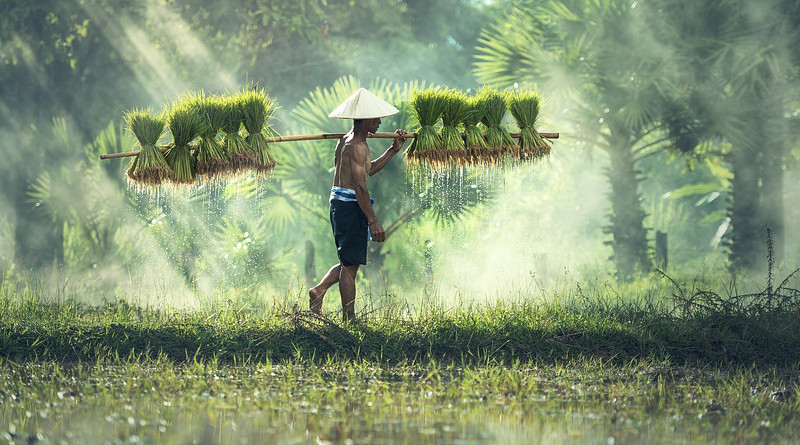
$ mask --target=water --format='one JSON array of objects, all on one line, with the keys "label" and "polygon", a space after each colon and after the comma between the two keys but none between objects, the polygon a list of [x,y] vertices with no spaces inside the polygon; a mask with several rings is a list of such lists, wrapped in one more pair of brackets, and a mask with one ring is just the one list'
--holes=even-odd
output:
[{"label": "water", "polygon": [[520,172],[504,164],[485,164],[469,166],[457,165],[447,168],[435,168],[424,162],[413,166],[407,166],[406,173],[408,185],[407,192],[413,203],[418,205],[424,200],[435,200],[443,204],[450,198],[458,207],[463,207],[473,201],[478,204],[489,202],[491,197],[498,191],[502,191],[505,185],[507,168],[511,174]]},{"label": "water", "polygon": [[[800,439],[796,402],[772,400],[767,391],[761,399],[731,386],[733,380],[717,381],[707,376],[664,379],[647,374],[584,376],[575,370],[487,366],[482,368],[393,367],[381,368],[354,363],[334,365],[259,365],[218,367],[212,364],[166,365],[12,365],[4,364],[0,386],[0,442],[97,443],[297,443],[301,444],[390,443],[457,443],[466,444],[515,443],[675,443],[763,441],[791,443]],[[754,385],[764,381],[764,376],[750,376]]]}]

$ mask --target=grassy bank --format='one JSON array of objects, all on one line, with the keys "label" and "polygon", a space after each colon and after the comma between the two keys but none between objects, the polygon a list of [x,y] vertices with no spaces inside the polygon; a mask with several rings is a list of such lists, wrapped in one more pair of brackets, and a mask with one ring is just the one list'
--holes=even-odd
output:
[{"label": "grassy bank", "polygon": [[785,305],[753,310],[728,305],[700,310],[676,310],[676,306],[639,303],[612,304],[588,299],[542,303],[519,303],[477,305],[450,310],[428,305],[414,312],[390,308],[368,314],[351,326],[289,307],[228,306],[187,311],[147,309],[120,303],[91,308],[69,300],[51,302],[32,292],[6,293],[0,302],[0,356],[16,361],[41,360],[92,361],[100,357],[165,357],[174,361],[259,362],[269,360],[336,357],[365,360],[376,363],[416,363],[432,360],[458,363],[552,361],[579,356],[620,363],[646,358],[682,365],[728,365],[789,366],[800,363],[800,308]]},{"label": "grassy bank", "polygon": [[466,306],[448,310],[429,304],[412,310],[390,307],[362,314],[357,324],[348,325],[289,307],[227,302],[188,310],[144,308],[122,302],[92,307],[67,299],[50,300],[31,290],[0,291],[0,442],[135,443],[414,443],[646,443],[759,442],[796,443],[800,436],[800,313],[793,299],[776,300],[778,293],[720,298],[717,294],[679,293],[671,299],[626,301],[591,297],[553,299],[543,303],[524,302]]}]

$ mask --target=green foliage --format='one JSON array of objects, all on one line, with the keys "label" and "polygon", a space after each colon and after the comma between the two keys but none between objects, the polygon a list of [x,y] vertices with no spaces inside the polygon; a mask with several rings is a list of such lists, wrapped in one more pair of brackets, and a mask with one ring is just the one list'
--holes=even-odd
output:
[{"label": "green foliage", "polygon": [[[580,126],[580,137],[591,145],[602,149],[609,155],[611,166],[607,171],[611,186],[610,239],[618,276],[626,280],[652,268],[644,222],[646,214],[642,207],[637,170],[637,148],[647,146],[649,137],[659,141],[647,147],[652,150],[666,147],[666,141],[659,137],[662,131],[660,117],[664,107],[664,85],[672,85],[675,71],[663,69],[669,64],[666,51],[653,51],[659,44],[651,39],[641,8],[622,0],[581,0],[577,1],[556,1],[530,7],[513,7],[502,20],[482,30],[474,74],[480,81],[503,88],[519,83],[531,86],[541,84],[547,85],[549,95],[570,104],[573,111],[565,117]],[[488,127],[487,140],[490,146],[503,146],[505,137]],[[635,49],[619,50],[631,47],[631,42],[636,42]]]},{"label": "green foliage", "polygon": [[170,107],[167,118],[173,141],[166,153],[166,160],[172,172],[169,180],[176,184],[190,184],[194,182],[195,174],[195,163],[189,144],[205,131],[205,118],[198,111],[196,105],[191,104],[199,97],[195,95],[187,95],[173,102]]},{"label": "green foliage", "polygon": [[[74,282],[93,294],[111,291],[119,284],[120,276],[113,271],[117,268],[137,268],[141,260],[130,260],[141,252],[130,240],[125,230],[132,215],[122,192],[127,189],[123,174],[123,165],[112,165],[98,159],[100,153],[132,147],[138,143],[131,131],[125,131],[125,127],[112,122],[90,143],[79,145],[69,136],[74,130],[62,119],[54,121],[55,142],[63,147],[74,147],[75,158],[63,161],[38,174],[25,190],[27,200],[37,209],[36,221],[48,221],[49,230],[57,231],[59,238],[49,247],[58,252],[61,271],[73,277],[91,275],[94,279]],[[48,233],[44,229],[38,236]]]},{"label": "green foliage", "polygon": [[242,92],[240,99],[242,103],[243,119],[243,125],[249,134],[253,134],[265,132],[270,135],[272,133],[270,122],[274,116],[277,105],[275,100],[269,97],[263,89],[256,87]]},{"label": "green foliage", "polygon": [[264,90],[256,87],[245,91],[241,93],[241,98],[244,126],[248,133],[246,141],[255,154],[255,159],[253,167],[256,171],[262,173],[271,171],[277,163],[270,152],[266,138],[272,134],[270,123],[274,116],[277,104],[274,99],[270,98]]},{"label": "green foliage", "polygon": [[220,130],[226,134],[234,134],[239,133],[244,120],[243,109],[240,102],[240,95],[237,93],[233,94],[227,95],[220,99],[224,109],[224,119]]},{"label": "green foliage", "polygon": [[200,93],[197,99],[189,104],[195,114],[201,115],[203,122],[203,130],[199,140],[195,154],[195,166],[197,176],[208,182],[214,182],[218,179],[226,177],[230,171],[230,166],[228,162],[224,147],[217,137],[225,121],[227,112],[223,99],[217,96],[212,96]]},{"label": "green foliage", "polygon": [[168,165],[163,153],[156,146],[165,127],[165,121],[163,117],[153,115],[151,110],[134,110],[126,113],[124,120],[128,128],[136,137],[140,145],[140,154],[134,157],[131,161],[126,172],[129,180],[134,183],[141,186],[157,186],[172,176],[172,170]]},{"label": "green foliage", "polygon": [[[730,164],[733,175],[728,206],[730,228],[725,235],[732,269],[755,270],[759,268],[757,259],[763,255],[766,230],[773,229],[779,245],[784,245],[786,221],[790,221],[784,210],[784,173],[793,133],[790,127],[789,103],[797,98],[797,65],[796,49],[798,40],[795,2],[777,1],[763,2],[756,8],[747,1],[721,0],[695,3],[666,0],[658,5],[665,13],[663,21],[652,21],[655,37],[680,47],[681,69],[675,73],[668,90],[668,113],[664,120],[670,141],[675,151],[705,156],[709,145]],[[758,41],[771,44],[745,43]]]},{"label": "green foliage", "polygon": [[[279,275],[280,270],[287,267],[284,257],[288,253],[288,249],[276,241],[286,227],[281,227],[259,212],[244,215],[234,211],[229,213],[214,225],[209,235],[210,241],[204,248],[221,254],[216,258],[210,258],[204,261],[206,268],[215,275],[224,270],[224,280],[230,289],[235,289],[238,295],[251,295],[263,286],[265,279],[273,279]],[[259,183],[256,178],[243,179],[245,192],[249,191],[250,185]],[[253,301],[260,301],[254,294]],[[259,273],[252,273],[257,269]]]},{"label": "green foliage", "polygon": [[[15,239],[15,258],[47,265],[60,263],[61,228],[27,231],[22,229],[36,224],[38,211],[27,202],[25,192],[45,167],[65,164],[71,153],[83,155],[85,143],[106,127],[107,117],[134,106],[161,108],[164,99],[187,89],[204,88],[219,92],[251,79],[260,79],[285,104],[293,104],[318,85],[327,85],[346,72],[373,78],[377,71],[396,80],[405,77],[424,77],[465,87],[472,85],[469,56],[485,7],[459,0],[438,4],[407,4],[390,0],[367,0],[354,9],[346,2],[321,2],[317,0],[233,2],[222,5],[201,1],[155,2],[142,9],[141,5],[101,0],[91,6],[49,0],[35,3],[11,2],[0,13],[0,78],[3,84],[0,110],[15,109],[13,114],[3,114],[3,131],[25,133],[21,145],[38,154],[23,161],[16,153],[28,153],[27,149],[14,149],[0,176],[3,190],[15,190],[6,200],[13,209],[3,212]],[[79,142],[68,146],[48,144],[49,134],[27,130],[48,128],[53,116],[68,116]],[[120,160],[100,162],[101,170],[108,172],[118,194],[127,199]],[[128,151],[134,146],[102,145],[100,153]],[[201,136],[196,154],[199,174],[205,150],[199,147],[211,141]],[[344,121],[329,121],[320,130],[328,133]],[[373,62],[365,65],[361,59],[346,54],[371,54]],[[410,127],[393,118],[392,129]],[[392,81],[392,96],[405,83]],[[445,24],[434,29],[422,24],[430,22]],[[430,17],[447,11],[446,17]],[[302,195],[292,196],[302,202]]]},{"label": "green foliage", "polygon": [[196,138],[201,134],[205,132],[205,119],[192,104],[192,101],[196,100],[196,96],[192,95],[187,95],[173,102],[170,106],[167,119],[169,128],[172,135],[174,146],[186,147]]},{"label": "green foliage", "polygon": [[472,162],[479,163],[484,156],[484,152],[488,147],[482,131],[478,126],[486,113],[483,102],[477,97],[473,95],[467,98],[469,109],[464,118],[465,146],[468,159]]},{"label": "green foliage", "polygon": [[226,118],[226,111],[224,102],[222,98],[218,96],[206,94],[203,90],[191,96],[186,105],[196,114],[200,116],[201,122],[201,136],[215,137],[221,130]]},{"label": "green foliage", "polygon": [[[296,126],[305,129],[314,129],[311,131],[320,131],[326,129],[337,132],[346,133],[352,126],[352,121],[341,119],[331,119],[327,114],[333,110],[362,85],[353,75],[338,78],[328,87],[317,86],[298,101],[297,106],[292,110],[291,115],[292,120],[297,122]],[[376,93],[374,89],[370,87],[371,92]]]},{"label": "green foliage", "polygon": [[188,146],[182,145],[183,146],[173,145],[167,149],[165,156],[166,161],[172,173],[169,179],[172,183],[177,185],[182,184],[190,184],[194,183],[195,175],[195,160]]},{"label": "green foliage", "polygon": [[[699,233],[708,217],[718,228],[725,221],[723,202],[730,202],[730,181],[705,194],[683,198],[680,219],[667,219],[659,203],[650,199],[687,184],[715,184],[714,178],[666,174],[659,164],[665,158],[649,156],[668,144],[657,142],[665,135],[646,126],[659,118],[658,89],[671,94],[679,106],[669,127],[674,142],[689,151],[698,135],[748,142],[742,166],[757,166],[766,185],[736,186],[757,196],[787,196],[770,185],[780,162],[764,163],[779,151],[781,136],[754,142],[752,135],[783,135],[776,125],[763,133],[758,122],[781,122],[764,110],[794,111],[797,87],[778,98],[760,96],[777,74],[796,72],[784,63],[797,45],[785,46],[783,22],[775,19],[775,11],[788,11],[797,6],[770,0],[758,8],[741,1],[686,2],[672,1],[633,4],[617,1],[509,2],[413,1],[366,0],[354,10],[347,2],[238,2],[220,6],[205,2],[154,2],[147,7],[99,0],[91,6],[49,0],[41,2],[10,2],[0,15],[0,78],[4,87],[0,101],[4,135],[15,135],[0,175],[0,188],[10,191],[1,221],[11,239],[3,248],[18,260],[62,265],[65,255],[74,267],[91,268],[90,253],[107,249],[139,255],[152,250],[169,258],[166,268],[189,269],[173,244],[122,249],[90,221],[42,218],[46,201],[36,208],[26,194],[40,185],[65,202],[74,201],[74,209],[57,215],[87,210],[85,199],[68,198],[57,190],[72,185],[88,198],[95,188],[107,190],[114,202],[131,202],[112,211],[96,204],[99,221],[134,209],[141,217],[115,236],[144,229],[149,238],[158,229],[146,225],[163,211],[126,192],[121,161],[97,161],[97,154],[132,149],[120,133],[91,147],[86,143],[107,126],[106,117],[130,106],[160,107],[164,97],[189,88],[234,88],[246,78],[262,80],[291,110],[280,131],[296,125],[306,132],[347,131],[350,122],[327,119],[327,112],[341,101],[330,85],[342,72],[372,79],[377,71],[390,79],[369,84],[405,112],[385,121],[384,128],[409,128],[410,104],[393,98],[428,85],[406,88],[398,79],[417,77],[460,88],[475,87],[470,64],[476,35],[482,35],[474,72],[482,82],[504,89],[516,83],[545,92],[558,120],[569,133],[609,153],[620,153],[616,143],[637,158],[634,168],[609,172],[619,177],[638,170],[645,179],[641,196],[629,194],[653,215],[653,228],[669,227],[671,246],[702,245],[706,255],[709,234]],[[217,201],[199,194],[191,199],[214,201],[210,209],[191,203],[168,208],[166,214],[201,212],[224,216],[238,204],[268,215],[270,231],[302,220],[318,247],[330,242],[325,222],[325,196],[330,185],[331,143],[300,143],[272,153],[287,165],[279,173],[281,184],[238,184]],[[403,178],[400,159],[393,161],[369,189],[380,197],[377,210],[388,221],[403,221],[407,214],[458,214],[458,203],[468,193],[429,189],[432,179],[416,188]],[[204,163],[228,164],[215,139],[201,136],[195,153],[198,175]],[[51,144],[48,129],[53,116],[68,116],[73,135],[69,143]],[[485,147],[480,125],[464,125],[468,146]],[[415,253],[415,240],[397,238],[386,250]],[[174,219],[174,239],[204,221]],[[205,244],[206,232],[193,232],[200,239],[197,258],[215,256],[216,250]],[[273,239],[278,251],[298,243],[298,236]],[[749,202],[744,195],[737,197],[742,209],[758,209],[762,198]],[[331,107],[307,91],[331,92]],[[621,237],[636,224],[616,219]],[[64,179],[72,167],[88,179]],[[714,157],[719,148],[713,140],[707,156]],[[246,191],[248,199],[240,202],[231,197]],[[615,212],[634,216],[630,205]],[[763,28],[780,38],[763,39]],[[370,141],[378,155],[383,141]],[[353,54],[370,54],[368,64]],[[721,194],[710,206],[707,196]],[[357,83],[351,75],[340,83]],[[292,107],[301,97],[307,105]],[[268,205],[250,197],[261,195]]]},{"label": "green foliage", "polygon": [[256,154],[245,140],[240,133],[245,118],[244,111],[244,93],[235,93],[224,98],[225,114],[225,119],[221,130],[225,133],[224,140],[224,147],[232,172],[237,173],[241,173],[255,167],[256,161]]},{"label": "green foliage", "polygon": [[470,110],[466,95],[458,90],[451,89],[443,91],[446,99],[446,106],[442,115],[442,127],[440,132],[442,143],[442,148],[445,152],[446,162],[458,161],[459,163],[464,161],[465,153],[465,145],[461,132],[463,124]]},{"label": "green foliage", "polygon": [[[664,360],[674,364],[780,365],[788,367],[800,360],[800,351],[790,347],[800,341],[800,300],[795,291],[794,298],[763,312],[750,312],[747,305],[706,306],[701,298],[688,301],[679,294],[673,304],[657,305],[647,301],[629,302],[579,298],[536,304],[529,301],[469,306],[451,311],[431,304],[418,312],[391,307],[363,318],[358,324],[345,328],[303,312],[289,312],[273,307],[245,306],[199,309],[192,311],[158,310],[129,306],[123,302],[93,310],[71,301],[53,302],[34,292],[18,296],[13,288],[4,288],[0,313],[0,356],[92,362],[106,352],[126,356],[135,351],[153,359],[161,354],[174,361],[185,361],[187,356],[202,361],[216,360],[229,361],[246,356],[253,360],[287,360],[299,353],[302,357],[363,359],[370,362],[401,363],[420,359],[445,363],[473,363],[481,357],[505,364],[531,360],[553,364],[566,356],[601,357],[616,365],[644,359]],[[253,337],[263,340],[254,344]]]},{"label": "green foliage", "polygon": [[141,145],[157,145],[165,126],[165,119],[161,116],[153,115],[152,110],[147,110],[139,109],[125,113],[124,120],[129,130],[134,134]]},{"label": "green foliage", "polygon": [[[548,78],[548,67],[552,67],[553,57],[542,46],[543,34],[551,29],[553,25],[542,12],[543,7],[538,4],[529,6],[513,5],[503,14],[503,19],[495,21],[482,28],[476,46],[478,52],[475,56],[474,74],[479,81],[487,84],[505,87],[521,81],[533,83]],[[573,54],[579,54],[579,49],[571,47]]]},{"label": "green foliage", "polygon": [[436,129],[436,126],[447,106],[447,99],[445,95],[437,89],[431,88],[414,92],[410,104],[412,108],[412,115],[418,123],[417,136],[406,151],[406,159],[412,162],[416,162],[433,157],[442,146],[441,138]]},{"label": "green foliage", "polygon": [[521,131],[521,135],[518,156],[524,159],[534,159],[549,154],[550,150],[549,146],[539,134],[535,128],[540,110],[540,99],[537,92],[529,90],[517,90],[507,95],[508,108]]},{"label": "green foliage", "polygon": [[424,90],[414,92],[411,100],[411,104],[413,112],[413,116],[417,121],[420,127],[433,126],[437,125],[448,104],[446,95],[441,90],[433,88],[429,88]]},{"label": "green foliage", "polygon": [[486,133],[485,137],[489,152],[486,162],[497,162],[502,160],[501,156],[515,151],[516,145],[508,130],[504,127],[503,120],[507,112],[506,99],[506,94],[502,93],[497,90],[487,86],[483,86],[477,93],[476,100],[480,109],[484,110],[484,114],[481,121],[486,128]]}]

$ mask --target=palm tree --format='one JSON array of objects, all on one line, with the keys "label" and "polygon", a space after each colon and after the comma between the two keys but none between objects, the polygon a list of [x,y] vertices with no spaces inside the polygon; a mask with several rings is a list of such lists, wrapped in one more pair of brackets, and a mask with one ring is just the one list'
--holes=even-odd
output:
[{"label": "palm tree", "polygon": [[165,190],[160,200],[128,190],[124,174],[125,162],[100,161],[99,154],[124,151],[135,145],[132,135],[113,121],[80,151],[81,143],[64,119],[55,119],[53,126],[54,143],[70,149],[67,157],[43,171],[29,184],[27,195],[33,209],[47,217],[59,266],[77,282],[89,275],[93,278],[85,280],[91,288],[109,291],[127,282],[128,275],[163,269],[164,276],[148,277],[156,285],[163,277],[175,276],[189,288],[217,291],[223,282],[226,287],[244,290],[260,287],[286,265],[281,263],[287,252],[285,243],[277,242],[287,220],[275,216],[281,214],[279,207],[266,209],[260,196],[259,182],[254,178],[247,178],[216,190],[196,189],[186,194]]},{"label": "palm tree", "polygon": [[730,265],[737,270],[755,269],[763,264],[766,242],[766,229],[771,229],[774,237],[777,261],[782,258],[784,239],[783,177],[786,160],[786,119],[783,111],[797,93],[790,83],[792,73],[796,71],[797,59],[790,54],[800,35],[791,21],[793,16],[785,13],[798,5],[778,0],[758,3],[757,8],[749,2],[738,0],[715,0],[700,2],[664,0],[653,6],[664,11],[660,25],[654,22],[655,33],[672,46],[676,65],[688,68],[682,70],[679,84],[686,87],[672,91],[676,101],[683,103],[683,118],[670,123],[670,127],[687,129],[692,142],[678,147],[691,150],[697,142],[712,140],[727,142],[730,148],[721,153],[730,165],[732,172],[729,214],[731,224],[728,239]]},{"label": "palm tree", "polygon": [[658,110],[663,97],[656,75],[663,67],[663,60],[658,54],[648,51],[642,41],[646,24],[634,2],[619,0],[564,0],[551,2],[546,6],[515,7],[499,22],[487,28],[479,41],[474,73],[480,81],[502,87],[520,83],[546,88],[550,100],[566,101],[571,109],[569,117],[574,121],[578,134],[574,138],[602,150],[610,157],[607,172],[611,187],[610,239],[618,278],[626,279],[652,268],[644,211],[639,190],[640,174],[636,166],[637,161],[668,143],[658,124]]},{"label": "palm tree", "polygon": [[[43,171],[30,183],[27,193],[28,201],[38,213],[46,215],[52,236],[50,241],[56,253],[55,258],[57,266],[76,264],[102,265],[111,260],[114,252],[114,236],[121,225],[109,215],[119,208],[120,201],[113,197],[114,189],[102,186],[106,179],[104,172],[91,163],[96,160],[85,159],[76,152],[67,152],[68,154]],[[56,144],[72,149],[81,146],[79,138],[72,127],[63,119],[55,118],[52,125],[53,139]],[[118,136],[116,127],[112,122],[94,141],[85,147],[87,154],[93,152],[95,147],[102,145],[113,149],[126,144]]]}]

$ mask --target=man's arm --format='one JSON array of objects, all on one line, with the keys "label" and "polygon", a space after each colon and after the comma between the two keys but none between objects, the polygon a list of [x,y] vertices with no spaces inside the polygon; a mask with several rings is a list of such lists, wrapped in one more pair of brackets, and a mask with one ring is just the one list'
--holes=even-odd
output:
[{"label": "man's arm", "polygon": [[377,242],[382,242],[386,239],[384,230],[378,221],[371,203],[367,185],[368,173],[365,168],[366,162],[369,158],[369,151],[366,144],[358,143],[353,148],[353,152],[351,158],[351,168],[352,176],[355,186],[356,198],[359,206],[367,217],[369,224],[373,240]]},{"label": "man's arm", "polygon": [[401,130],[397,130],[399,137],[394,139],[392,144],[382,155],[371,162],[369,176],[371,176],[380,171],[389,161],[393,156],[399,152],[406,140],[405,136],[405,131]]}]

